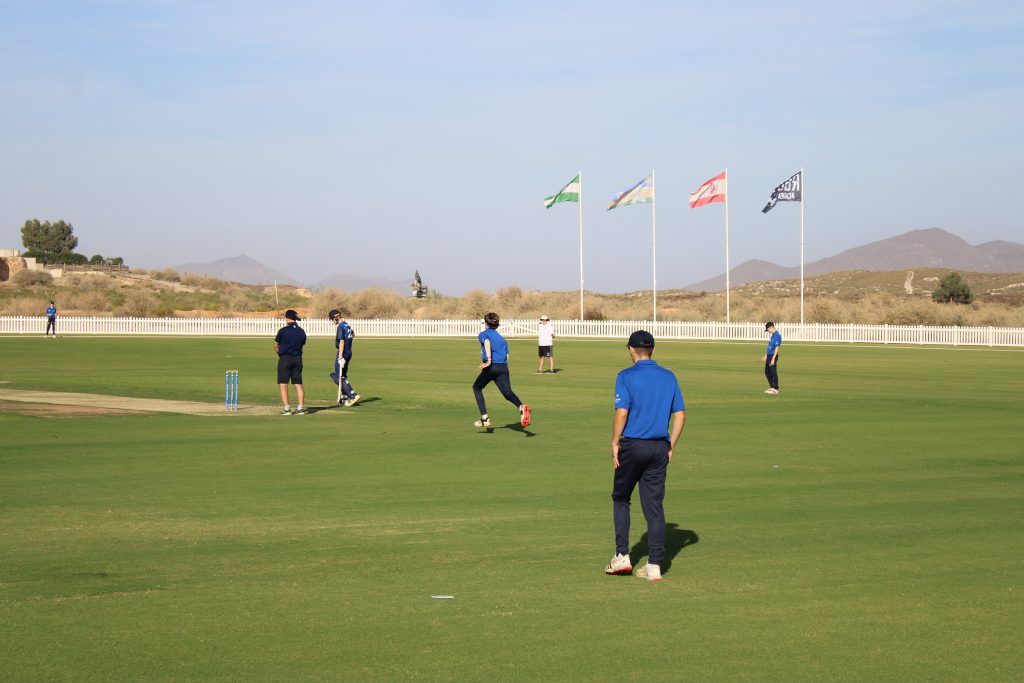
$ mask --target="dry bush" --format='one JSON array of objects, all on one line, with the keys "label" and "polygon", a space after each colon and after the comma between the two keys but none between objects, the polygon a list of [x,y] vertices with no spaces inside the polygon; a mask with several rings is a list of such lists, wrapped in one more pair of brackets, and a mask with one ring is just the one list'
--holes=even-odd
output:
[{"label": "dry bush", "polygon": [[334,288],[328,288],[312,294],[308,305],[311,312],[310,315],[315,318],[326,318],[329,311],[336,308],[341,311],[344,316],[352,316],[351,309],[347,307],[351,297],[347,296],[344,291]]},{"label": "dry bush", "polygon": [[347,302],[350,316],[357,319],[387,319],[397,317],[399,312],[403,310],[405,302],[403,298],[396,293],[380,289],[369,289],[360,291],[351,296]]},{"label": "dry bush", "polygon": [[143,276],[149,275],[149,270],[142,268],[133,268],[129,271],[133,274]]},{"label": "dry bush", "polygon": [[588,305],[585,303],[583,311],[583,320],[587,320],[602,321],[607,319],[602,309],[594,304]]},{"label": "dry bush", "polygon": [[469,292],[461,298],[460,313],[462,317],[469,319],[481,318],[488,312],[492,311],[494,305],[491,296],[484,291],[477,289]]},{"label": "dry bush", "polygon": [[190,273],[186,273],[181,278],[182,284],[198,289],[221,290],[225,289],[224,282],[215,278],[205,276],[200,274]]},{"label": "dry bush", "polygon": [[63,303],[65,308],[77,311],[84,315],[95,315],[110,312],[110,303],[108,297],[98,291],[91,290],[71,292]]},{"label": "dry bush", "polygon": [[153,272],[151,276],[155,279],[170,282],[181,282],[181,275],[174,269],[169,267],[162,270]]},{"label": "dry bush", "polygon": [[805,299],[805,319],[806,323],[836,324],[849,323],[851,318],[850,312],[844,303],[832,297]]},{"label": "dry bush", "polygon": [[53,284],[53,277],[46,271],[29,270],[25,269],[16,272],[9,280],[13,285],[26,287],[31,286],[49,286]]},{"label": "dry bush", "polygon": [[232,312],[249,312],[263,310],[262,304],[250,292],[243,290],[236,290],[229,296],[228,303],[229,310]]},{"label": "dry bush", "polygon": [[150,292],[142,289],[136,289],[129,292],[126,296],[124,301],[117,309],[118,314],[131,317],[143,317],[160,315],[162,307],[157,297]]},{"label": "dry bush", "polygon": [[497,307],[506,312],[505,315],[513,315],[519,310],[519,306],[523,299],[523,293],[521,289],[514,286],[497,289],[495,293],[494,298]]},{"label": "dry bush", "polygon": [[426,300],[420,300],[421,308],[423,309],[422,318],[427,319],[455,319],[461,317],[460,313],[462,306],[462,298],[431,294]]},{"label": "dry bush", "polygon": [[31,297],[18,297],[3,303],[4,313],[16,316],[44,316],[49,301],[41,298]]}]

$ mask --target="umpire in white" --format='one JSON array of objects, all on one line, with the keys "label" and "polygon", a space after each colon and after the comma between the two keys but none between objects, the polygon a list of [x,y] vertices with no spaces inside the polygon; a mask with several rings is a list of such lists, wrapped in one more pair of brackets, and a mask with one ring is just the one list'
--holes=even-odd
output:
[{"label": "umpire in white", "polygon": [[634,489],[639,483],[641,504],[647,524],[649,555],[647,564],[637,570],[636,575],[647,580],[661,580],[661,570],[665,549],[665,519],[663,505],[667,467],[672,460],[673,450],[683,430],[685,411],[682,393],[675,375],[652,360],[655,344],[653,335],[640,329],[629,336],[627,347],[634,365],[619,372],[615,384],[615,407],[612,438],[612,460],[614,469],[613,502],[616,554],[605,568],[607,574],[632,573],[632,563],[629,555],[630,501]]}]

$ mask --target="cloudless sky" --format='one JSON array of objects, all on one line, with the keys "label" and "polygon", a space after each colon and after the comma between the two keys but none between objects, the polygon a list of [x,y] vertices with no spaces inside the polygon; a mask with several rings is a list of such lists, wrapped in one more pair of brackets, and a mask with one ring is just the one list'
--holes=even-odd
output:
[{"label": "cloudless sky", "polygon": [[541,203],[583,170],[586,288],[607,293],[651,286],[651,206],[637,205],[605,211],[610,197],[656,170],[658,289],[683,286],[725,271],[723,204],[689,209],[687,194],[728,167],[731,266],[755,257],[790,266],[799,264],[799,204],[782,202],[767,216],[760,212],[773,188],[803,166],[806,170],[806,261],[917,228],[942,227],[975,244],[993,240],[1024,241],[1020,170],[1024,152],[1024,4],[1018,1],[780,2],[562,2],[165,0],[0,1],[0,247],[21,248],[20,227],[27,218],[70,221],[86,255],[123,256],[131,266],[153,268],[247,254],[306,283],[340,273],[408,280],[418,268],[426,284],[448,294],[503,287],[571,290],[579,286],[577,205]]}]

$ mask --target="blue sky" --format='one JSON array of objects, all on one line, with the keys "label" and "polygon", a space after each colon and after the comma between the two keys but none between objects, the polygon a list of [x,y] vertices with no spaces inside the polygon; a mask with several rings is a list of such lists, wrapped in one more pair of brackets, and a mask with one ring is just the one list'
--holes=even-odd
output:
[{"label": "blue sky", "polygon": [[0,149],[0,247],[20,247],[20,227],[27,218],[71,221],[85,254],[121,255],[133,266],[149,268],[247,254],[307,282],[341,272],[406,280],[418,268],[427,284],[447,293],[504,287],[571,290],[579,286],[577,206],[563,203],[545,211],[542,201],[583,169],[586,288],[610,293],[651,287],[651,214],[644,204],[605,211],[610,196],[657,170],[658,288],[678,287],[719,274],[725,269],[723,205],[689,209],[686,196],[711,176],[729,168],[731,265],[756,257],[789,266],[799,263],[799,206],[784,202],[766,216],[759,212],[775,185],[806,167],[806,261],[916,228],[942,227],[975,244],[997,239],[1024,241],[1017,190],[1024,151],[1024,6],[1018,2],[730,2],[378,2],[148,1],[0,2]]}]

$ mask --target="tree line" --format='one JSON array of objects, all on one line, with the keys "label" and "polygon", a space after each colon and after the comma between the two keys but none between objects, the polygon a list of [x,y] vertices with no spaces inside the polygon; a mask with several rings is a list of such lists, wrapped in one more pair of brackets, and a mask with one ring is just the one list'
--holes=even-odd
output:
[{"label": "tree line", "polygon": [[21,231],[22,243],[26,250],[22,256],[34,258],[46,264],[91,265],[109,265],[118,266],[123,265],[123,257],[105,257],[97,253],[89,257],[74,251],[78,244],[78,239],[73,233],[74,229],[71,224],[63,220],[42,222],[38,219],[30,219],[25,221]]}]

